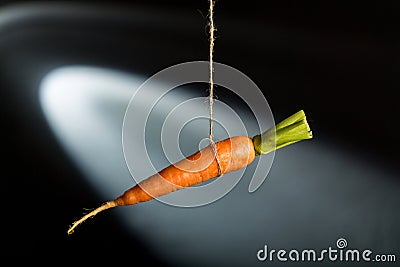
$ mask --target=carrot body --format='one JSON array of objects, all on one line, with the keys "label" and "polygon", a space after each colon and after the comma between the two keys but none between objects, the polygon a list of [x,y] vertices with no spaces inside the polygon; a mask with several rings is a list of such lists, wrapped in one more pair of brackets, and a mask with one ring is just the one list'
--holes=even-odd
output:
[{"label": "carrot body", "polygon": [[126,191],[121,195],[113,200],[107,202],[102,205],[73,223],[68,230],[68,234],[72,234],[77,226],[84,221],[102,211],[118,206],[125,206],[147,201],[183,188],[192,186],[207,181],[220,175],[234,171],[245,167],[254,160],[256,153],[254,147],[253,140],[247,136],[235,136],[216,143],[212,146],[210,145],[178,162],[167,167],[155,174],[140,182]]},{"label": "carrot body", "polygon": [[231,137],[219,142],[215,143],[215,150],[209,146],[166,168],[142,181],[133,187],[127,190],[120,196],[114,200],[117,206],[133,205],[138,203],[147,201],[183,188],[192,186],[209,180],[216,177],[220,174],[228,173],[245,167],[253,161],[255,157],[255,152],[252,139],[246,136]]},{"label": "carrot body", "polygon": [[252,138],[245,136],[237,136],[228,138],[207,147],[197,152],[178,162],[167,167],[135,185],[113,200],[107,202],[82,217],[73,223],[68,230],[68,234],[73,233],[76,227],[87,219],[94,216],[100,212],[118,206],[125,206],[147,201],[183,188],[192,186],[209,180],[223,174],[238,170],[247,166],[254,160],[255,156],[267,154],[273,151],[302,140],[309,139],[313,137],[312,133],[306,119],[304,111],[299,111],[263,133]]}]

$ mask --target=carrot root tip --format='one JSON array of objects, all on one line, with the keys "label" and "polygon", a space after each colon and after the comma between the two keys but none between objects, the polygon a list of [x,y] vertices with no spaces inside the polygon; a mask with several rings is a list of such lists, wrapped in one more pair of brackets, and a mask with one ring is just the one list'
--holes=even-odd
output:
[{"label": "carrot root tip", "polygon": [[85,221],[89,218],[91,218],[93,217],[100,212],[117,206],[117,205],[116,201],[108,201],[99,207],[95,209],[89,213],[85,215],[78,220],[74,222],[73,223],[69,228],[67,232],[68,235],[71,235],[74,231],[77,226]]}]

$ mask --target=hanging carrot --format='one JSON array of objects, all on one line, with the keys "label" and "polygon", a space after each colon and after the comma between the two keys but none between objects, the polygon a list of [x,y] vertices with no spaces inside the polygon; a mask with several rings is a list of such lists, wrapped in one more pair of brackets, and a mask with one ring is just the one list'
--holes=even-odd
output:
[{"label": "hanging carrot", "polygon": [[207,147],[180,161],[165,168],[159,172],[138,183],[113,200],[107,202],[73,223],[68,230],[67,234],[72,234],[77,226],[89,218],[104,210],[114,207],[132,205],[151,200],[163,195],[210,180],[223,174],[235,171],[245,167],[251,163],[256,156],[269,153],[275,150],[302,140],[312,138],[312,133],[306,120],[304,111],[300,111],[281,122],[264,133],[251,138],[247,136],[237,136],[228,138]]}]

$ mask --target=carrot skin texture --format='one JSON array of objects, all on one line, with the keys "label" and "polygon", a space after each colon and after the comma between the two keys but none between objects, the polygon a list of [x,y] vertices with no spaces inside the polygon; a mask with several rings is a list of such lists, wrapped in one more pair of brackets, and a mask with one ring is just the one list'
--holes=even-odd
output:
[{"label": "carrot skin texture", "polygon": [[247,136],[236,136],[225,139],[219,142],[215,143],[215,151],[210,145],[180,161],[165,168],[159,172],[138,183],[138,184],[127,190],[120,196],[114,200],[118,206],[122,206],[133,205],[142,202],[148,201],[163,195],[188,187],[201,183],[216,177],[219,175],[218,162],[220,166],[221,174],[232,172],[243,168],[250,164],[255,159],[255,154],[254,145],[252,139]]}]

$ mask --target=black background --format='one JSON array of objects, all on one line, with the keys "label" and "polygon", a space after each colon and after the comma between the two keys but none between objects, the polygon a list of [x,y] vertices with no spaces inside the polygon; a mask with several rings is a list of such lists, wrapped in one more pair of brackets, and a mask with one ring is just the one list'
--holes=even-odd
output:
[{"label": "black background", "polygon": [[[101,216],[81,234],[68,237],[65,231],[71,219],[76,217],[83,206],[97,206],[98,197],[86,194],[91,191],[80,177],[80,173],[63,153],[37,109],[36,88],[42,74],[55,67],[68,63],[92,64],[139,72],[150,75],[167,66],[186,61],[208,59],[207,13],[208,1],[65,1],[88,7],[93,6],[108,8],[134,9],[138,6],[147,8],[149,16],[163,14],[153,25],[149,23],[146,27],[153,29],[163,20],[162,30],[154,37],[143,28],[143,40],[128,34],[135,26],[128,20],[91,19],[78,16],[76,20],[51,15],[14,23],[11,28],[0,30],[0,70],[2,153],[2,177],[5,182],[3,202],[3,242],[15,252],[30,253],[40,248],[50,258],[54,254],[62,260],[77,259],[81,256],[94,263],[94,259],[107,253],[136,266],[140,260],[150,264],[159,262],[140,244],[140,240],[123,231],[111,216]],[[235,1],[218,0],[215,7],[215,19],[217,28],[214,60],[232,66],[244,72],[263,90],[277,120],[303,108],[309,116],[315,136],[323,135],[333,143],[341,143],[372,158],[374,163],[389,168],[398,169],[399,155],[398,132],[399,100],[398,96],[400,36],[399,17],[400,1]],[[39,3],[36,1],[3,1],[0,9],[18,3]],[[139,53],[131,53],[130,47],[138,42],[145,48]],[[101,230],[105,227],[113,228],[113,233]],[[185,17],[191,18],[189,24],[182,23]],[[176,40],[180,45],[171,45],[170,39]],[[50,5],[60,1],[50,1]]]}]

